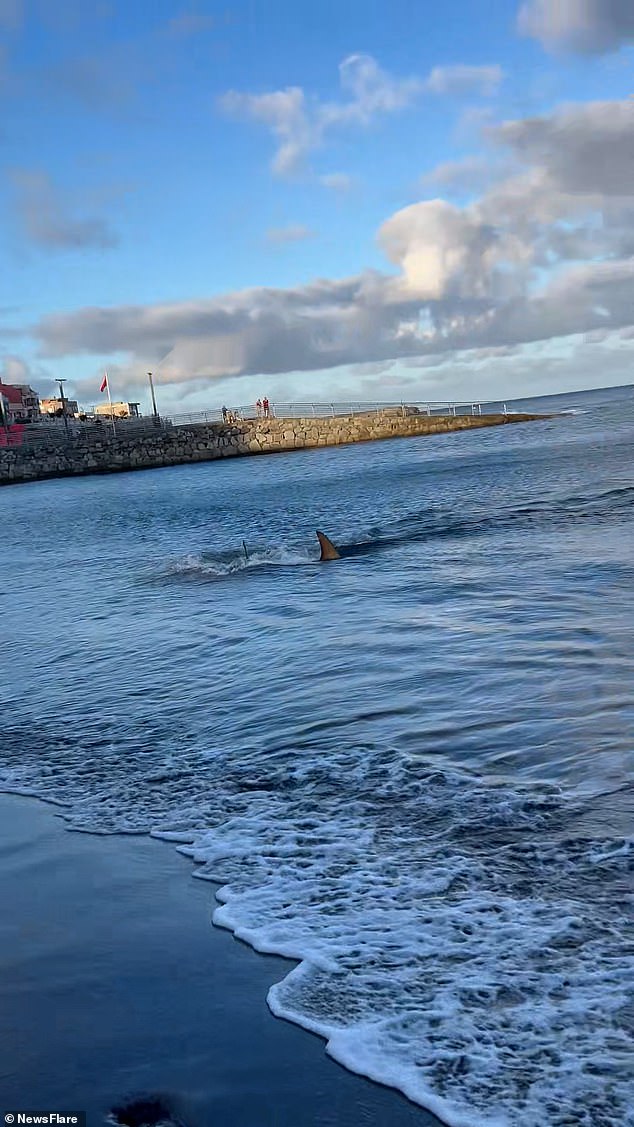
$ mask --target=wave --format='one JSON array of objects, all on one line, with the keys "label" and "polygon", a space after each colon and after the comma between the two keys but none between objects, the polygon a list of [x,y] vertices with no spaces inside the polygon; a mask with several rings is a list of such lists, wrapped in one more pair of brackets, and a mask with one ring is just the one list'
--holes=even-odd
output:
[{"label": "wave", "polygon": [[271,1011],[327,1038],[329,1054],[348,1068],[399,1089],[455,1127],[491,1124],[501,1127],[603,1127],[634,1124],[631,1060],[634,1019],[630,994],[634,965],[631,919],[632,842],[578,830],[593,800],[572,799],[551,786],[514,787],[374,746],[298,751],[243,748],[240,756],[167,746],[164,751],[103,742],[98,749],[44,736],[29,743],[14,732],[13,767],[2,776],[4,786],[66,801],[70,827],[104,832],[143,831],[172,842],[196,864],[195,876],[220,884],[214,921],[259,951],[297,959],[298,965],[269,991]]},{"label": "wave", "polygon": [[461,539],[476,535],[495,534],[505,531],[533,530],[537,526],[541,528],[553,528],[582,520],[599,522],[622,519],[624,511],[634,508],[634,486],[625,485],[593,495],[571,495],[534,501],[501,510],[482,509],[465,505],[467,512],[430,505],[422,509],[413,511],[390,525],[372,527],[363,539],[344,547],[348,555],[365,551],[370,544],[386,547],[402,543],[445,538]]},{"label": "wave", "polygon": [[[374,525],[354,538],[332,536],[343,557],[353,557],[397,547],[402,544],[445,539],[459,539],[516,530],[555,527],[584,520],[600,523],[622,518],[624,511],[634,508],[634,486],[625,485],[593,495],[573,495],[536,501],[497,512],[489,509],[464,513],[431,505],[387,525]],[[162,580],[173,578],[220,579],[264,568],[305,566],[319,562],[318,548],[312,542],[303,546],[279,545],[248,550],[248,557],[241,551],[218,553],[189,553],[182,557],[169,561],[158,577]]]},{"label": "wave", "polygon": [[168,562],[159,578],[181,577],[185,578],[218,579],[249,572],[255,569],[301,566],[320,561],[317,554],[282,545],[250,551],[246,557],[244,551],[232,553],[191,553]]}]

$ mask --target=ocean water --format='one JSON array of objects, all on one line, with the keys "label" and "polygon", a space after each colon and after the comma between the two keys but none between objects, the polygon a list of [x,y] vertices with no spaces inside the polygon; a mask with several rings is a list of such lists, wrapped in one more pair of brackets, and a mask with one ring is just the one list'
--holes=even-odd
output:
[{"label": "ocean water", "polygon": [[[0,490],[3,654],[0,730],[0,786],[61,803],[71,829],[153,834],[167,838],[196,862],[195,875],[221,884],[215,921],[260,950],[294,957],[299,964],[268,993],[271,1010],[325,1036],[331,1056],[351,1069],[400,1089],[452,1127],[617,1127],[634,1124],[633,736],[634,388],[624,388],[523,402],[526,408],[565,412],[545,421],[464,434],[400,440],[128,474],[41,483]],[[320,566],[314,530],[321,527],[343,550],[342,561]]]}]

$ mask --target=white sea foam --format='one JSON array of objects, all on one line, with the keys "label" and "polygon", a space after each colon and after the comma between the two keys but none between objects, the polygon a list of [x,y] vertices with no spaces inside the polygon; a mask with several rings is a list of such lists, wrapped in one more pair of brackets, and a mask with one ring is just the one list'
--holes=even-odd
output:
[{"label": "white sea foam", "polygon": [[[454,1127],[569,1127],[605,1127],[633,1123],[631,1071],[633,1013],[629,999],[634,961],[623,954],[628,846],[605,847],[551,837],[552,795],[537,803],[500,787],[488,791],[462,776],[429,775],[415,802],[386,781],[381,805],[333,802],[307,816],[304,801],[255,792],[242,811],[179,847],[201,866],[196,875],[223,882],[214,921],[259,950],[301,960],[300,965],[268,993],[272,1011],[328,1038],[328,1052],[344,1066],[397,1088]],[[611,900],[616,885],[624,902]]]},{"label": "white sea foam", "polygon": [[189,553],[168,563],[163,574],[169,576],[180,576],[207,579],[221,579],[234,574],[260,568],[271,567],[291,567],[319,561],[319,555],[281,545],[280,546],[251,551],[247,548],[248,556],[243,552],[223,557],[204,554]]},{"label": "white sea foam", "polygon": [[330,1054],[348,1068],[398,1088],[453,1127],[621,1127],[634,1124],[634,1094],[631,1065],[634,1034],[631,847],[628,841],[579,835],[584,802],[565,798],[554,787],[491,785],[465,772],[435,769],[430,763],[376,746],[299,753],[247,751],[238,760],[229,753],[171,752],[162,759],[155,750],[101,748],[98,756],[65,742],[55,755],[45,741],[28,753],[16,751],[14,767],[3,776],[4,785],[66,800],[72,826],[96,830],[153,830],[197,862],[196,876],[220,883],[215,921],[258,950],[300,961],[268,994],[272,1011],[326,1037]]}]

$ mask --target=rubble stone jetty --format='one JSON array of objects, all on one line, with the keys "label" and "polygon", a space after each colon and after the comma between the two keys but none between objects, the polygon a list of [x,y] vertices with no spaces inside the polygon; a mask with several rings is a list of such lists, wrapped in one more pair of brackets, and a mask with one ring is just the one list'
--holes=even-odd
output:
[{"label": "rubble stone jetty", "polygon": [[110,473],[170,466],[237,456],[251,456],[393,438],[436,435],[543,419],[543,415],[519,414],[429,415],[406,409],[393,408],[385,411],[318,418],[261,418],[228,424],[212,423],[170,427],[162,424],[154,430],[128,437],[122,435],[78,436],[63,443],[48,444],[44,442],[0,449],[0,485],[21,483],[65,476]]}]

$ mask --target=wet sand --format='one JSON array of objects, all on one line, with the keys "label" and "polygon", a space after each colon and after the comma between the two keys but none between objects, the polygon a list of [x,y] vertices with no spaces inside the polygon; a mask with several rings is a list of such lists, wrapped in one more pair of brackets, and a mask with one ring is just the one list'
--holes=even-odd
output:
[{"label": "wet sand", "polygon": [[89,1126],[101,1124],[110,1108],[141,1094],[164,1094],[186,1127],[436,1127],[439,1121],[395,1092],[348,1073],[327,1057],[323,1040],[271,1016],[265,1001],[268,987],[289,969],[286,960],[258,955],[209,922],[215,903],[213,885],[191,879],[191,865],[169,845],[143,837],[108,837],[69,833],[53,807],[23,797],[0,795],[0,882],[2,910],[0,916],[0,1111],[72,1109],[86,1111]]}]

